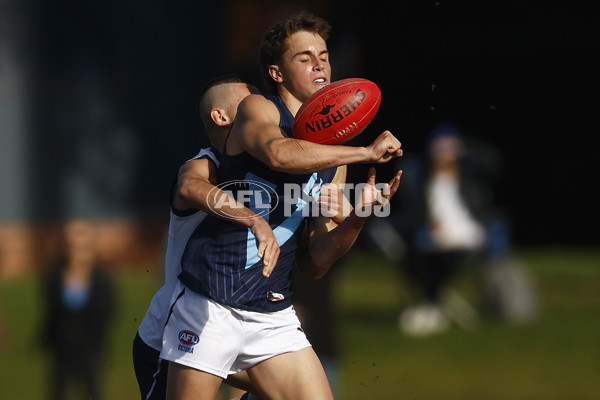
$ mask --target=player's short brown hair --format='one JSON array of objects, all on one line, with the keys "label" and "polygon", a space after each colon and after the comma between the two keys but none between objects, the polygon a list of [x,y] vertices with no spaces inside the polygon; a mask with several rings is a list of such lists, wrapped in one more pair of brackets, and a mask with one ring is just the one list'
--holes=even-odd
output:
[{"label": "player's short brown hair", "polygon": [[327,21],[306,11],[293,15],[269,28],[263,35],[260,46],[260,62],[262,69],[262,74],[267,90],[272,94],[277,94],[277,85],[269,75],[269,67],[280,63],[284,53],[288,48],[288,39],[295,33],[301,31],[305,31],[317,34],[322,37],[325,41],[328,40],[331,27]]}]

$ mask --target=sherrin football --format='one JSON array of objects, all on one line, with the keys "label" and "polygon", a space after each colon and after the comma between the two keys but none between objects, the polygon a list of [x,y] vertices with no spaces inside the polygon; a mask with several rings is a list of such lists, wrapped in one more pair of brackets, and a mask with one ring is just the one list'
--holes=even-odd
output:
[{"label": "sherrin football", "polygon": [[361,78],[349,78],[333,82],[329,85],[319,90],[306,100],[297,112],[293,126],[293,137],[321,144],[341,144],[355,137],[365,129],[377,114],[381,101],[381,92],[377,85],[371,81]]}]

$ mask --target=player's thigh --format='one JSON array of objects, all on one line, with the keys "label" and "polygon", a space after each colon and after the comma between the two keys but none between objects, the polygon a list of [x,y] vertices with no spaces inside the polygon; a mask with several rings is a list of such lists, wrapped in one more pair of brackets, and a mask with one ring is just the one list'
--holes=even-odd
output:
[{"label": "player's thigh", "polygon": [[312,347],[308,347],[298,351],[281,354],[264,361],[249,369],[248,374],[264,400],[272,399],[283,400],[332,400],[333,396],[330,386],[323,368]]},{"label": "player's thigh", "polygon": [[221,377],[173,362],[170,361],[168,371],[166,397],[167,400],[214,400],[220,385],[222,381]]},{"label": "player's thigh", "polygon": [[245,391],[255,392],[254,387],[248,375],[247,371],[243,371],[229,376],[225,379],[225,383],[235,388],[241,389]]}]

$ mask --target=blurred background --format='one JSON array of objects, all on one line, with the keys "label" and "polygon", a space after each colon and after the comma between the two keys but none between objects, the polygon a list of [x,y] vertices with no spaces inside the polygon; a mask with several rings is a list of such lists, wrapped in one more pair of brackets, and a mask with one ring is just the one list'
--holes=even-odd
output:
[{"label": "blurred background", "polygon": [[[228,72],[244,75],[262,87],[258,67],[258,42],[264,29],[295,11],[306,9],[326,18],[333,28],[329,43],[334,80],[359,76],[376,82],[382,91],[382,104],[376,119],[354,144],[367,144],[381,131],[388,128],[401,140],[406,157],[423,155],[437,126],[448,121],[477,149],[492,148],[483,158],[497,170],[492,179],[494,204],[501,205],[509,230],[509,250],[533,277],[526,280],[531,302],[527,321],[538,320],[543,310],[556,310],[548,325],[533,325],[524,337],[502,325],[492,325],[487,336],[467,339],[462,336],[472,325],[468,316],[458,330],[426,338],[435,342],[414,342],[398,328],[397,317],[410,301],[413,286],[397,266],[405,261],[407,238],[401,235],[402,216],[394,214],[387,225],[370,226],[356,246],[357,257],[343,259],[331,291],[342,321],[338,324],[341,398],[402,398],[402,387],[415,398],[444,398],[426,394],[428,385],[409,375],[400,353],[385,370],[399,366],[391,385],[375,393],[381,374],[364,372],[387,364],[379,359],[362,359],[354,337],[368,324],[383,330],[370,333],[406,356],[418,372],[420,361],[433,367],[419,378],[445,382],[446,398],[584,399],[600,391],[586,376],[600,373],[598,331],[600,280],[598,193],[597,105],[599,32],[596,18],[585,2],[485,2],[407,1],[367,3],[352,0],[302,1],[83,1],[0,0],[0,184],[0,352],[13,362],[0,367],[0,398],[46,398],[44,390],[16,384],[12,366],[30,367],[25,357],[37,363],[33,373],[43,377],[45,358],[34,343],[44,309],[40,277],[55,258],[64,222],[73,218],[93,220],[97,230],[95,242],[104,268],[116,277],[116,304],[106,364],[109,370],[108,399],[137,397],[130,359],[130,341],[162,276],[165,233],[168,224],[169,188],[180,164],[208,144],[194,110],[198,89],[208,79]],[[565,342],[564,359],[547,360],[545,349],[556,352],[557,341],[574,333],[560,330],[547,347],[540,345],[526,367],[530,370],[541,364],[558,366],[534,379],[533,387],[519,393],[520,378],[492,394],[484,390],[491,381],[474,379],[480,364],[467,364],[465,385],[448,371],[465,361],[461,346],[482,341],[478,353],[497,354],[488,344],[507,338],[513,349],[535,343],[534,337],[557,327],[576,309],[582,317],[573,322],[584,336]],[[452,285],[457,300],[478,309],[480,269],[467,263]],[[572,357],[583,362],[575,369],[580,380],[563,388],[541,388],[562,378],[559,367]],[[363,181],[368,165],[349,166],[349,182]],[[379,180],[392,176],[394,168],[411,165],[391,164],[377,168]],[[356,260],[373,265],[372,288]],[[438,365],[430,349],[453,349]],[[489,362],[506,371],[513,364],[492,357]],[[381,295],[380,300],[358,300]]]}]

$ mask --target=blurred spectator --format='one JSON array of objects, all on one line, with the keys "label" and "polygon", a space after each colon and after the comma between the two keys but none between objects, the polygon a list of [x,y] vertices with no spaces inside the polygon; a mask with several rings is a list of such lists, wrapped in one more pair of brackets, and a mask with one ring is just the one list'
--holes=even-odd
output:
[{"label": "blurred spectator", "polygon": [[51,386],[48,397],[53,400],[65,399],[81,382],[85,391],[79,398],[97,400],[102,399],[101,393],[102,381],[101,377],[107,330],[108,324],[113,311],[114,299],[113,281],[99,260],[96,247],[97,241],[97,231],[93,222],[75,218],[64,225],[58,256],[47,271],[48,276],[45,282],[44,303],[47,308],[44,315],[43,335],[44,343],[50,351],[49,380]]},{"label": "blurred spectator", "polygon": [[[468,142],[453,123],[441,123],[433,130],[426,147],[426,152],[422,158],[406,155],[400,161],[404,173],[397,197],[400,203],[393,221],[396,235],[386,235],[389,244],[383,249],[400,263],[408,284],[415,293],[415,304],[408,306],[399,317],[399,327],[405,334],[421,336],[444,331],[453,321],[468,330],[478,323],[478,311],[450,287],[459,273],[469,261],[482,262],[483,289],[489,304],[494,303],[495,311],[508,318],[506,299],[517,296],[521,299],[520,305],[512,305],[512,315],[530,316],[536,308],[529,280],[518,264],[511,261],[510,228],[506,214],[495,205],[494,186],[500,176],[502,159],[494,148],[481,142]],[[375,229],[382,231],[383,220],[371,227],[372,237],[376,235]]]}]

